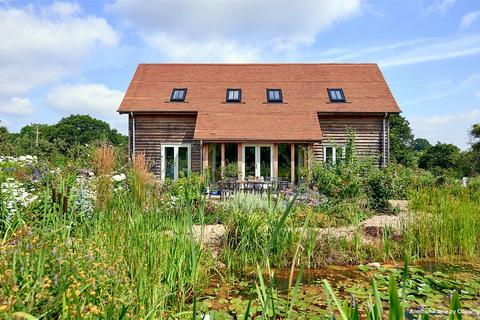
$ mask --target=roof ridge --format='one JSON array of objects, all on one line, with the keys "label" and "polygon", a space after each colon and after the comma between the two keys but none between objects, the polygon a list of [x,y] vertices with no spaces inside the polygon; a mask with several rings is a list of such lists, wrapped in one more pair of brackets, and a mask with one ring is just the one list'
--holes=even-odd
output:
[{"label": "roof ridge", "polygon": [[370,62],[354,62],[350,63],[340,62],[306,62],[284,63],[283,62],[277,63],[265,63],[261,62],[257,63],[178,63],[176,62],[162,63],[140,63],[137,65],[144,65],[146,66],[151,65],[155,66],[156,65],[180,65],[191,66],[193,65],[204,66],[256,66],[263,65],[268,66],[289,65],[294,66],[299,65],[297,66],[308,65],[378,65],[378,63]]}]

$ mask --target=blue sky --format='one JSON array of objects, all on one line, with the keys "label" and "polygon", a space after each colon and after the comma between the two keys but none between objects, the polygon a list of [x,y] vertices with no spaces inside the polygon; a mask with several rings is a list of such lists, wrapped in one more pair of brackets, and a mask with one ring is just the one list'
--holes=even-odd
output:
[{"label": "blue sky", "polygon": [[13,133],[28,123],[56,123],[61,117],[74,113],[87,113],[107,121],[122,132],[126,132],[126,118],[114,113],[139,62],[375,62],[379,64],[404,115],[410,121],[416,137],[425,137],[433,143],[439,141],[457,144],[464,149],[468,148],[468,127],[480,121],[480,0],[382,1],[352,0],[332,1],[303,1],[203,0],[151,1],[128,0],[53,2],[0,0],[0,119]]}]

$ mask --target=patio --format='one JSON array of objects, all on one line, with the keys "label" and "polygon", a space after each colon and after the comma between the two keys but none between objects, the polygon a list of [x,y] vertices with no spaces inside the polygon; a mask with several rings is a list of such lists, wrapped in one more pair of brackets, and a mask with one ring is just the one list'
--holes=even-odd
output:
[{"label": "patio", "polygon": [[216,196],[220,197],[220,200],[224,200],[233,195],[239,192],[263,195],[264,194],[277,194],[291,187],[292,183],[282,178],[248,179],[244,180],[240,180],[236,178],[224,178],[211,185],[208,193],[209,197]]}]

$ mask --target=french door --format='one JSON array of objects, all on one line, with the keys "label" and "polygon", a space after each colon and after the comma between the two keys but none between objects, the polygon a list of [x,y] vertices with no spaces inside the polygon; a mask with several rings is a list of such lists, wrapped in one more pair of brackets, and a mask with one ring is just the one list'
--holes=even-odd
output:
[{"label": "french door", "polygon": [[262,177],[264,178],[268,178],[272,177],[273,173],[273,145],[244,145],[242,155],[242,172],[244,178],[253,177],[258,178]]},{"label": "french door", "polygon": [[191,148],[190,144],[178,144],[176,145],[162,145],[161,152],[161,176],[162,180],[168,178],[174,180],[178,179],[181,176],[187,176],[191,169]]}]

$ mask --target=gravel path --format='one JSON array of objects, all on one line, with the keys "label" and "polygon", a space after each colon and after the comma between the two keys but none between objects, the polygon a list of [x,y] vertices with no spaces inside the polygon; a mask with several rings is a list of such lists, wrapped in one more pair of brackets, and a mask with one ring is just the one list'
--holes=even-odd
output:
[{"label": "gravel path", "polygon": [[[408,201],[404,200],[390,200],[391,205],[398,208],[399,215],[377,215],[361,222],[359,226],[355,226],[332,228],[317,228],[318,234],[318,238],[328,237],[343,238],[343,237],[352,238],[357,230],[361,230],[361,240],[365,243],[373,243],[381,238],[385,228],[389,229],[394,239],[400,237],[402,228],[408,215]],[[221,248],[224,243],[227,231],[224,225],[219,224],[213,225],[193,225],[194,237],[206,246],[214,248]]]}]

